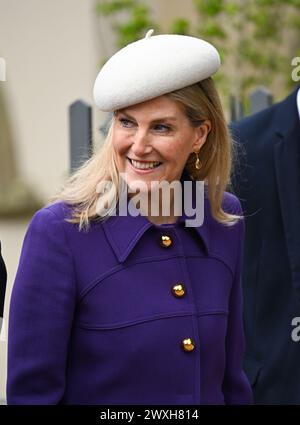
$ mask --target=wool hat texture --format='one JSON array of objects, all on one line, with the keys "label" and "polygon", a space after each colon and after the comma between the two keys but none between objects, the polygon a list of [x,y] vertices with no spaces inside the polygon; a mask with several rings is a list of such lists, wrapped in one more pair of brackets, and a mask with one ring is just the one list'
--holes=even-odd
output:
[{"label": "wool hat texture", "polygon": [[221,63],[219,53],[213,45],[206,41],[196,37],[174,34],[164,34],[152,36],[154,30],[150,29],[144,38],[129,44],[118,51],[104,64],[97,76],[94,84],[93,93],[94,101],[99,109],[106,112],[110,112],[130,106],[191,85],[210,77],[219,69]]}]

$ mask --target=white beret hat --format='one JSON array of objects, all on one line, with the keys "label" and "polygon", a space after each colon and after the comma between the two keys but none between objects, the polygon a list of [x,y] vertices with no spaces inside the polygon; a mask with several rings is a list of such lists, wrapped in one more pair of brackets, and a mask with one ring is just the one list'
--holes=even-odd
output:
[{"label": "white beret hat", "polygon": [[166,34],[151,36],[154,30],[150,29],[144,38],[129,44],[114,54],[104,65],[98,74],[94,85],[93,94],[95,102],[100,110],[109,112],[139,103],[190,85],[196,83],[209,77],[217,71],[220,66],[220,57],[218,51],[209,43],[196,37],[173,34]]}]

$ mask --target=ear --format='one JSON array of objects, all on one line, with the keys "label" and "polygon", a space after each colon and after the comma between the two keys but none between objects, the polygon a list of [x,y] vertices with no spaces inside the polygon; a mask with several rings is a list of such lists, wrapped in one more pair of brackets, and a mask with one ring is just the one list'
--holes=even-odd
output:
[{"label": "ear", "polygon": [[211,122],[210,120],[205,120],[197,127],[196,128],[196,135],[195,140],[193,146],[193,150],[196,151],[200,150],[203,145],[205,142],[209,133],[210,132],[212,127]]}]

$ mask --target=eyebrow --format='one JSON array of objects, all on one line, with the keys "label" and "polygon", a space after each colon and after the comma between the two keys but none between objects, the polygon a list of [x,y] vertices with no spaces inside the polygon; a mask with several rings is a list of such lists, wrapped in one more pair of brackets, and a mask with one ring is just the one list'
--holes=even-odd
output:
[{"label": "eyebrow", "polygon": [[[177,118],[174,116],[167,116],[163,117],[157,118],[151,121],[150,123],[154,123],[168,120],[175,121],[177,121]],[[119,113],[124,115],[128,118],[134,121],[136,121],[134,117],[133,117],[127,113],[123,111],[119,111]]]}]

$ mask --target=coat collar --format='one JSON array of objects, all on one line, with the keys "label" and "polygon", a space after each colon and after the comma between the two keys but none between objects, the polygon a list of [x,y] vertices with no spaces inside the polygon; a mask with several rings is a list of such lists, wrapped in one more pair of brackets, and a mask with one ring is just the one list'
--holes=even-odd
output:
[{"label": "coat collar", "polygon": [[[107,238],[119,261],[124,262],[143,235],[149,228],[157,228],[163,231],[166,230],[166,227],[153,224],[149,221],[147,217],[140,215],[134,217],[130,215],[122,216],[114,215],[103,221],[103,228]],[[198,227],[191,227],[201,239],[203,241],[207,254],[209,251],[210,230],[209,223],[209,218],[210,212],[209,203],[206,191],[205,191],[204,214],[204,221],[202,225]],[[192,204],[195,208],[195,198],[196,182],[191,179],[185,169],[180,179],[181,183],[188,180],[192,181],[192,187],[193,199]],[[176,226],[185,226],[185,219],[191,220],[194,216],[187,216],[183,208],[182,215],[177,218]]]}]

